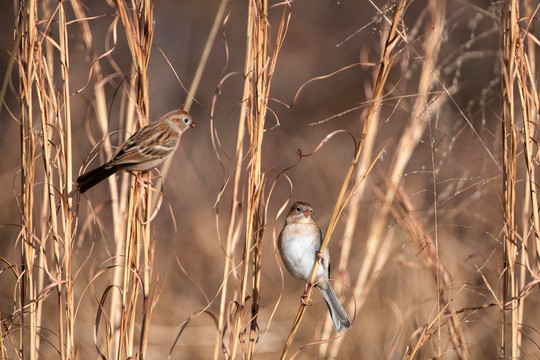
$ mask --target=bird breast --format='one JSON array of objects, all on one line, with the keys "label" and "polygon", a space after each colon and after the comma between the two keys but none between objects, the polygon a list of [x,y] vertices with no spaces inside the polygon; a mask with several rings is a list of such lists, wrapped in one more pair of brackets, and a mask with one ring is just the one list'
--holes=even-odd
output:
[{"label": "bird breast", "polygon": [[[280,236],[280,240],[279,244],[284,264],[290,273],[297,278],[305,281],[309,280],[313,266],[314,266],[316,253],[320,248],[321,241],[319,229],[315,224],[300,224],[292,223],[285,226]],[[321,263],[318,270],[317,280],[326,279],[326,265]],[[325,250],[325,258],[327,258],[327,253]]]}]

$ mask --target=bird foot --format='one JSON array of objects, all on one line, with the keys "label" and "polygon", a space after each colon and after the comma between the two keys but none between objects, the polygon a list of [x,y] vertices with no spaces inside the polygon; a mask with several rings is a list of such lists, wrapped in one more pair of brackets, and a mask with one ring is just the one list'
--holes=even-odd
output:
[{"label": "bird foot", "polygon": [[153,176],[141,176],[143,175],[139,172],[130,171],[131,175],[133,175],[136,179],[136,181],[144,187],[146,185],[152,185]]},{"label": "bird foot", "polygon": [[145,185],[150,184],[151,186],[152,182],[152,177],[148,177],[138,176],[137,178],[141,183]]},{"label": "bird foot", "polygon": [[312,301],[310,298],[306,303],[305,299],[308,297],[307,292],[308,288],[308,284],[306,283],[304,292],[302,296],[301,297],[300,301],[302,305],[306,306],[310,306],[312,305]]},{"label": "bird foot", "polygon": [[307,306],[311,306],[312,304],[312,300],[310,299],[306,302],[305,300],[307,297],[306,293],[305,295],[304,293],[301,297],[300,301],[302,305]]}]

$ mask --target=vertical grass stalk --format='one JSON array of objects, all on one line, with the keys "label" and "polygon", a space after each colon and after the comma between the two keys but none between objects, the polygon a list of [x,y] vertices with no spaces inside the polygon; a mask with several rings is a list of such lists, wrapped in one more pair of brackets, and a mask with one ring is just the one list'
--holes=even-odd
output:
[{"label": "vertical grass stalk", "polygon": [[518,43],[518,2],[510,0],[504,3],[501,11],[502,39],[502,90],[503,98],[502,121],[503,169],[504,215],[505,231],[503,245],[503,254],[504,274],[502,278],[502,304],[510,304],[511,339],[510,343],[507,342],[506,325],[507,310],[503,305],[502,312],[501,339],[501,357],[510,356],[517,359],[517,339],[518,335],[517,322],[518,301],[516,297],[517,293],[515,273],[515,266],[517,250],[515,232],[515,197],[517,144],[515,122],[514,82],[516,73],[515,64],[515,56]]}]

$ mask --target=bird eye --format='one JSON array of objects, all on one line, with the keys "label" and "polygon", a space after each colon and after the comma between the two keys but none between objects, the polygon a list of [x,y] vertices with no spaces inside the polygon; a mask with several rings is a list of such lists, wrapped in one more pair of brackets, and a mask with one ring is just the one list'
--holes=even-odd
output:
[{"label": "bird eye", "polygon": [[297,207],[296,210],[298,212],[302,211],[301,210],[300,207]]},{"label": "bird eye", "polygon": [[190,123],[190,119],[186,117],[186,118],[183,119],[183,120],[185,124],[189,124]]}]

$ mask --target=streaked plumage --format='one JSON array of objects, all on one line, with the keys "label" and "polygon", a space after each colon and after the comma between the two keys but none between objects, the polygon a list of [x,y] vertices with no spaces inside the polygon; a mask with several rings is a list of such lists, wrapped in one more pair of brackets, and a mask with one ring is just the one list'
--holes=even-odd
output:
[{"label": "streaked plumage", "polygon": [[195,126],[190,115],[186,111],[179,109],[168,113],[155,122],[148,125],[140,129],[129,138],[118,150],[113,158],[108,162],[95,169],[89,171],[79,176],[77,180],[79,191],[83,193],[98,183],[120,170],[131,171],[142,171],[152,169],[160,164],[166,159],[172,155],[178,146],[182,133],[188,129]]},{"label": "streaked plumage", "polygon": [[[303,202],[296,202],[291,208],[286,218],[284,227],[280,233],[278,240],[278,244],[279,250],[286,268],[294,277],[307,282],[309,281],[316,257],[322,243],[322,234],[320,228],[316,225],[311,216],[313,210],[309,203]],[[321,292],[328,308],[336,330],[340,333],[346,328],[350,328],[351,325],[350,320],[342,306],[328,279],[330,275],[330,261],[328,249],[325,249],[321,263],[318,269],[316,280],[317,286]]]}]

